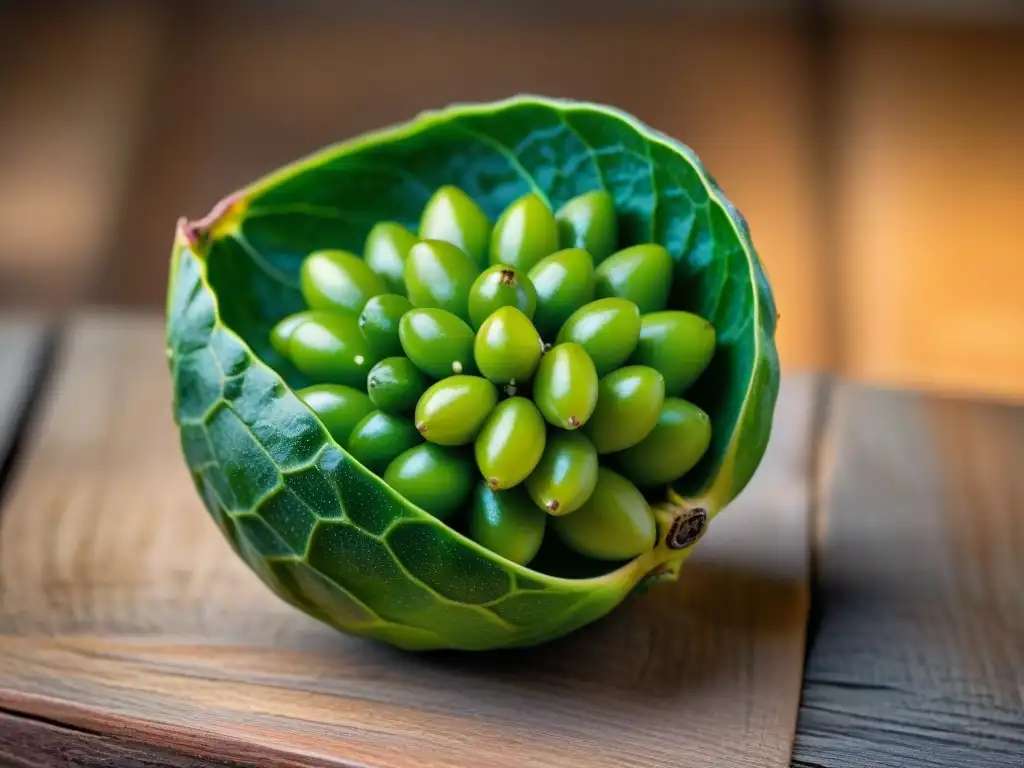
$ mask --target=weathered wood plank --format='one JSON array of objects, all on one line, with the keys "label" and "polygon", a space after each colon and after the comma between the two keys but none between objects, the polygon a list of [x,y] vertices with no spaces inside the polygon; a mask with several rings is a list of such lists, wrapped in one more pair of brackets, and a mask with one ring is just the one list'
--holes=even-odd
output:
[{"label": "weathered wood plank", "polygon": [[39,356],[43,351],[44,327],[43,322],[33,319],[0,316],[0,484],[4,469],[8,464],[8,453],[12,448],[20,421],[38,372]]},{"label": "weathered wood plank", "polygon": [[225,768],[229,763],[190,757],[173,752],[117,738],[95,734],[36,719],[0,712],[0,764],[9,768],[60,768],[97,764],[112,768]]},{"label": "weathered wood plank", "polygon": [[41,422],[0,523],[0,707],[101,733],[125,735],[153,746],[268,765],[477,766],[623,766],[642,758],[645,766],[780,766],[788,764],[801,680],[807,596],[807,465],[814,383],[807,378],[788,381],[781,399],[772,446],[759,474],[741,500],[713,523],[677,585],[632,599],[611,617],[558,643],[519,653],[413,655],[340,635],[274,599],[231,552],[196,498],[179,454],[169,411],[170,384],[158,320],[115,317],[84,319],[70,331]]},{"label": "weathered wood plank", "polygon": [[818,768],[845,766],[916,766],[993,768],[1024,765],[1024,534],[1024,408],[895,392],[866,391],[849,385],[838,394],[821,529],[819,580],[814,605],[816,632],[810,647],[793,764]]}]

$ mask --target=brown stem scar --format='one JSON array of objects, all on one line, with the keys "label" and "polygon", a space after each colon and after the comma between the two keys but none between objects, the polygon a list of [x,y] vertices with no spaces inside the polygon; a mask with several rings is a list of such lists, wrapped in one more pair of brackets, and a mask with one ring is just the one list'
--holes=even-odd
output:
[{"label": "brown stem scar", "polygon": [[492,477],[488,479],[487,483],[491,490],[497,490],[500,483],[497,478]]},{"label": "brown stem scar", "polygon": [[569,416],[567,420],[568,426],[573,429],[579,427],[580,423],[578,418],[574,416]]},{"label": "brown stem scar", "polygon": [[416,423],[416,428],[421,434],[425,434],[427,430],[427,425],[421,421]]},{"label": "brown stem scar", "polygon": [[555,512],[559,509],[560,505],[557,500],[550,500],[546,505],[547,510],[551,512]]},{"label": "brown stem scar", "polygon": [[696,508],[679,515],[674,519],[665,539],[666,546],[670,549],[678,550],[686,548],[694,544],[703,534],[707,527],[708,518],[707,511],[702,508]]},{"label": "brown stem scar", "polygon": [[665,539],[665,545],[670,549],[685,549],[693,545],[703,534],[708,528],[708,510],[698,507],[676,516]]},{"label": "brown stem scar", "polygon": [[510,269],[502,269],[500,272],[499,282],[504,285],[512,286],[516,284],[516,276],[514,270]]}]

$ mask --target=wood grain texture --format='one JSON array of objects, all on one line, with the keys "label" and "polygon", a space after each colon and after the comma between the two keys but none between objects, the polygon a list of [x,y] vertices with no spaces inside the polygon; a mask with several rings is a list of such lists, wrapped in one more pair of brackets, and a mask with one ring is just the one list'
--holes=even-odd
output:
[{"label": "wood grain texture", "polygon": [[780,766],[788,764],[800,686],[807,598],[807,471],[811,407],[817,389],[810,379],[787,380],[768,457],[747,492],[712,525],[676,586],[635,597],[605,620],[548,647],[514,653],[415,655],[342,636],[276,600],[235,558],[198,502],[178,453],[169,410],[169,381],[158,320],[120,316],[83,318],[70,332],[47,403],[0,522],[0,708],[219,759],[274,765],[466,766],[623,766],[642,758],[645,766]]},{"label": "wood grain texture", "polygon": [[838,113],[838,238],[841,334],[847,354],[842,373],[859,379],[904,386],[1024,398],[1024,304],[1020,297],[1024,268],[1015,225],[1024,218],[1024,99],[1019,98],[1024,77],[1024,25],[934,26],[850,22],[838,36],[836,98]]},{"label": "wood grain texture", "polygon": [[163,42],[162,9],[158,3],[105,0],[91,3],[10,3],[0,27],[0,302],[5,305],[62,307],[81,299],[110,243],[121,206],[125,180],[134,155],[140,118],[148,103],[150,82]]},{"label": "wood grain texture", "polygon": [[839,394],[829,444],[815,608],[816,628],[810,647],[793,764],[812,768],[865,765],[876,767],[992,768],[1024,765],[1024,519],[1024,408],[895,392],[867,391],[847,386]]},{"label": "wood grain texture", "polygon": [[686,3],[646,11],[613,3],[571,11],[540,2],[521,8],[515,2],[482,11],[471,3],[409,4],[400,18],[380,4],[342,12],[337,5],[299,12],[289,4],[215,4],[182,8],[172,26],[189,30],[188,56],[173,50],[148,123],[139,165],[135,168],[117,240],[97,288],[100,301],[154,307],[163,303],[166,256],[174,223],[180,215],[199,216],[230,191],[317,148],[455,101],[496,99],[523,92],[591,99],[618,105],[693,146],[750,223],[754,240],[771,276],[783,314],[778,343],[787,367],[819,365],[829,344],[823,333],[818,197],[814,185],[807,44],[793,15],[775,12],[694,13]]},{"label": "wood grain texture", "polygon": [[0,764],[8,768],[66,768],[90,765],[102,765],[106,768],[216,768],[230,765],[224,762],[191,757],[126,740],[92,733],[37,719],[0,712]]},{"label": "wood grain texture", "polygon": [[0,314],[0,492],[2,492],[3,476],[8,465],[8,454],[14,443],[32,387],[36,382],[39,360],[43,350],[45,328],[42,321],[33,317]]}]

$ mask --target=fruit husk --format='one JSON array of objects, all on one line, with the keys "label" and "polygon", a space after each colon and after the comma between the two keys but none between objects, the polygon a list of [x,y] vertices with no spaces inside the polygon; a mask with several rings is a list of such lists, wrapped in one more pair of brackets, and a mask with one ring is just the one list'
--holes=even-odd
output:
[{"label": "fruit husk", "polygon": [[[174,237],[167,298],[166,353],[174,385],[173,414],[180,431],[182,452],[198,494],[235,552],[280,599],[348,634],[370,637],[410,650],[446,648],[470,650],[537,645],[576,630],[613,610],[631,591],[678,579],[681,565],[714,517],[744,489],[761,461],[770,433],[780,377],[774,338],[777,317],[770,284],[752,244],[748,225],[690,149],[612,106],[535,96],[520,96],[486,104],[458,104],[334,145],[273,172],[223,199],[203,219],[178,221]],[[621,247],[637,242],[659,242],[675,260],[670,307],[695,312],[715,324],[719,342],[709,368],[685,395],[709,413],[714,433],[709,451],[692,471],[653,499],[659,535],[655,548],[608,571],[547,544],[529,568],[506,561],[408,502],[338,446],[293,390],[311,383],[269,345],[269,331],[278,320],[303,308],[297,275],[303,255],[321,247],[361,252],[366,234],[377,221],[395,221],[414,230],[426,199],[441,184],[455,184],[466,191],[494,222],[508,203],[533,190],[555,209],[574,196],[603,186],[616,198]]]}]

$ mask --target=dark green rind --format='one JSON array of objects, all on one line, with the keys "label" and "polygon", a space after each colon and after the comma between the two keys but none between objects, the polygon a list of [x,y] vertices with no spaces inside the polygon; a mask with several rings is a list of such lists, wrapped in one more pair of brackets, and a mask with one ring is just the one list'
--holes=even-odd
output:
[{"label": "dark green rind", "polygon": [[[175,380],[175,413],[182,430],[182,446],[201,497],[237,553],[284,599],[344,630],[410,648],[481,648],[536,644],[569,632],[612,610],[648,571],[677,553],[660,548],[617,571],[588,580],[556,579],[502,560],[408,504],[334,444],[314,416],[289,389],[310,384],[268,345],[269,328],[284,315],[303,308],[297,278],[301,257],[312,249],[332,247],[361,252],[366,234],[379,219],[415,227],[426,199],[442,183],[459,184],[494,221],[506,205],[531,189],[556,208],[575,195],[602,186],[613,194],[620,219],[620,247],[643,240],[662,243],[675,259],[675,283],[670,305],[711,319],[719,336],[714,360],[685,396],[710,413],[715,436],[706,457],[675,488],[688,503],[704,505],[712,516],[743,490],[758,466],[768,441],[780,379],[774,337],[776,314],[769,284],[742,218],[688,148],[615,109],[575,101],[520,97],[490,104],[455,106],[327,149],[284,168],[229,197],[204,220],[179,226],[168,297],[168,351]],[[457,594],[462,582],[479,578],[472,564],[483,562],[509,576],[505,596],[485,605],[458,602],[427,587],[427,582]],[[277,497],[293,471],[304,473],[304,504],[320,517],[309,532],[310,547],[296,553],[295,540],[308,520],[295,506],[270,518],[295,522],[300,532],[275,529],[263,508],[293,503],[292,496]],[[403,552],[425,562],[399,562],[389,532],[414,523],[441,532],[449,546],[424,550],[406,546]],[[300,580],[277,563],[300,563],[315,576]],[[314,469],[336,502],[316,500],[325,493],[308,479]],[[340,607],[358,603],[374,617]],[[528,592],[518,592],[511,584],[531,584]]]}]

